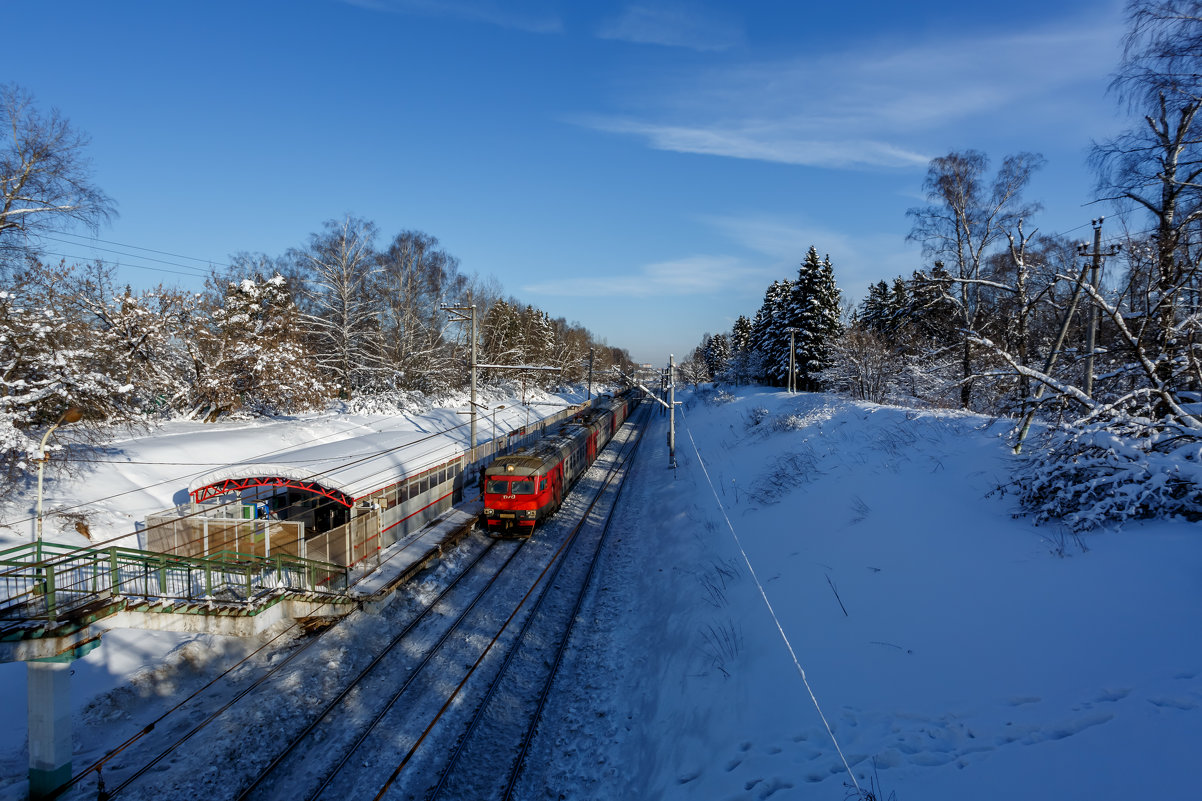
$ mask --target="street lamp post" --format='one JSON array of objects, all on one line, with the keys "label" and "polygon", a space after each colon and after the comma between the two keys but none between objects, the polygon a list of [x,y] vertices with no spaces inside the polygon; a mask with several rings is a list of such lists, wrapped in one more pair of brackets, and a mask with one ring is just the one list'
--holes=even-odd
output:
[{"label": "street lamp post", "polygon": [[60,425],[74,423],[81,419],[82,413],[78,407],[73,406],[68,408],[46,432],[41,441],[39,448],[37,494],[36,517],[36,532],[37,560],[41,560],[42,535],[43,527],[42,503],[43,497],[43,477],[44,465],[48,458],[46,447],[49,439],[52,434]]}]

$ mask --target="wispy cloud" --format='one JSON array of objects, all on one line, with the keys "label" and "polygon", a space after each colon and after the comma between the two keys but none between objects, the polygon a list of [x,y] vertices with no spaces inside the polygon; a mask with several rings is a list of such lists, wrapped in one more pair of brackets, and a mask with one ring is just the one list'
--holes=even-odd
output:
[{"label": "wispy cloud", "polygon": [[750,281],[758,281],[764,277],[765,270],[748,266],[736,257],[700,255],[646,265],[633,274],[598,277],[572,277],[525,286],[521,290],[534,294],[561,296],[618,296],[638,298],[665,296],[669,297],[712,294],[743,290]]},{"label": "wispy cloud", "polygon": [[701,51],[722,51],[743,44],[744,32],[741,21],[729,15],[721,15],[701,8],[695,3],[686,4],[657,2],[645,2],[627,6],[620,15],[603,23],[597,33],[600,38],[626,41],[634,43],[686,48]]},{"label": "wispy cloud", "polygon": [[772,278],[783,277],[795,278],[795,272],[809,247],[815,246],[823,256],[829,255],[835,268],[836,278],[847,302],[859,301],[869,283],[899,275],[907,275],[922,265],[918,248],[895,234],[854,235],[805,221],[796,222],[786,221],[774,216],[716,216],[703,218],[705,222],[745,248],[768,257],[775,268]]},{"label": "wispy cloud", "polygon": [[1013,35],[969,36],[917,44],[875,45],[828,56],[739,64],[646,81],[646,95],[628,100],[652,111],[582,116],[575,123],[599,130],[638,137],[655,149],[830,168],[919,166],[949,146],[948,131],[990,122],[1036,126],[1082,126],[1080,110],[1064,104],[1065,88],[1088,80],[1102,85],[1114,62],[1115,28],[1107,26],[1040,30]]},{"label": "wispy cloud", "polygon": [[445,17],[486,24],[533,33],[562,33],[564,27],[561,17],[553,8],[551,3],[543,0],[527,0],[523,2],[503,2],[499,0],[342,0],[351,5],[375,11],[436,17]]},{"label": "wispy cloud", "polygon": [[[806,138],[805,126],[786,120],[773,122],[761,121],[745,125],[718,123],[707,127],[650,123],[629,119],[596,117],[579,121],[596,129],[615,133],[636,135],[645,138],[650,146],[660,150],[758,160],[807,166],[842,167],[870,164],[885,166],[925,165],[932,156],[884,142],[860,139],[833,140],[818,138]],[[808,135],[812,137],[819,132],[809,131]]]}]

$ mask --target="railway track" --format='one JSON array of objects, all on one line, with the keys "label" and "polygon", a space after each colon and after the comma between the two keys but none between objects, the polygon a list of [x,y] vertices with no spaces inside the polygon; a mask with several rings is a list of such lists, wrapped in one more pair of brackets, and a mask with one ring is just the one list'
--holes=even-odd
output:
[{"label": "railway track", "polygon": [[[457,563],[441,570],[446,576],[432,578],[419,591],[419,597],[394,603],[379,616],[359,615],[356,635],[332,627],[279,648],[267,655],[261,652],[277,641],[300,634],[300,626],[293,624],[272,638],[270,642],[239,662],[76,775],[59,796],[63,798],[148,798],[174,764],[187,764],[187,750],[210,749],[213,754],[233,754],[231,744],[256,742],[256,727],[262,728],[262,706],[279,693],[287,695],[290,675],[284,668],[300,671],[310,670],[314,664],[329,666],[331,655],[368,656],[368,660],[350,658],[343,667],[362,671],[362,662],[371,660],[370,636],[363,637],[364,624],[377,617],[389,626],[409,630],[434,613],[436,604],[471,578],[494,544],[480,537],[463,545],[451,557]],[[193,781],[204,781],[213,798],[230,795],[215,788],[224,781],[217,764],[213,765],[215,775],[192,776]],[[350,651],[337,639],[366,639],[370,643],[366,649]],[[247,761],[232,755],[230,767],[235,770]],[[268,735],[277,737],[280,729],[274,726]],[[315,703],[331,693],[312,698]]]},{"label": "railway track", "polygon": [[617,455],[616,463],[606,479],[606,486],[614,485],[613,492],[601,493],[572,530],[562,557],[557,561],[535,603],[493,679],[484,688],[463,734],[459,737],[436,783],[425,793],[425,799],[512,799],[545,705],[549,697],[608,534],[612,510],[617,503],[629,467],[642,437],[630,436]]},{"label": "railway track", "polygon": [[[512,676],[531,675],[539,651],[530,644],[558,627],[564,634],[558,649],[561,654],[582,589],[573,604],[555,599],[563,586],[583,586],[591,557],[599,547],[597,499],[583,499],[578,491],[557,516],[528,542],[494,541],[475,534],[460,548],[462,568],[441,567],[443,585],[426,587],[413,599],[372,617],[325,631],[253,678],[229,702],[196,724],[200,709],[192,709],[186,724],[168,726],[105,764],[108,798],[194,797],[253,799],[412,797],[433,787],[444,793],[472,772],[467,766],[498,757],[480,753],[479,738],[494,730],[488,710],[503,698],[515,699]],[[578,486],[600,497],[623,471],[618,467],[638,443],[630,425]],[[533,707],[526,701],[527,731],[506,747],[509,754],[525,750],[542,702],[536,692]],[[467,729],[464,745],[447,763],[448,742]],[[96,785],[83,782],[71,797],[98,797]],[[542,672],[543,698],[554,674]],[[299,693],[304,696],[284,704],[277,699]],[[508,761],[517,777],[521,757]],[[197,754],[208,755],[203,768],[197,767]],[[288,673],[278,671],[286,662],[294,665]],[[493,682],[498,689],[475,689]]]}]

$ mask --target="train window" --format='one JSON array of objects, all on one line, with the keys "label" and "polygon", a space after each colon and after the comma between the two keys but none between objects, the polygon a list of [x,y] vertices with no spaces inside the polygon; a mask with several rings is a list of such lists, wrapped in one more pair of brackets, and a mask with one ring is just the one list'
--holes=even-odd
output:
[{"label": "train window", "polygon": [[540,480],[539,485],[539,492],[545,491],[547,487],[547,480],[545,477]]},{"label": "train window", "polygon": [[486,488],[486,492],[490,494],[505,494],[508,490],[508,481],[505,479],[491,479],[487,481]]},{"label": "train window", "polygon": [[420,478],[417,482],[416,493],[421,494],[425,493],[429,488],[430,484],[428,474]]},{"label": "train window", "polygon": [[398,492],[401,503],[408,500],[413,496],[413,489],[412,482],[407,482]]},{"label": "train window", "polygon": [[535,490],[535,484],[533,480],[528,479],[526,480],[514,480],[511,484],[511,494],[533,494]]}]

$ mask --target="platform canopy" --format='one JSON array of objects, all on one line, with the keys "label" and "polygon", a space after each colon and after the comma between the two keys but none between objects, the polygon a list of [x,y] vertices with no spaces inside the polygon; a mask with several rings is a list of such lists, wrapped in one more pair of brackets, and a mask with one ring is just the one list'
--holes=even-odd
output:
[{"label": "platform canopy", "polygon": [[429,469],[457,458],[463,454],[462,446],[446,435],[409,431],[390,431],[373,433],[271,454],[269,458],[256,458],[223,467],[200,476],[189,484],[188,490],[194,501],[198,502],[227,493],[261,486],[286,486],[327,497],[349,507],[358,499]]}]

